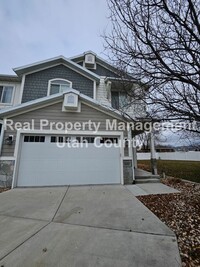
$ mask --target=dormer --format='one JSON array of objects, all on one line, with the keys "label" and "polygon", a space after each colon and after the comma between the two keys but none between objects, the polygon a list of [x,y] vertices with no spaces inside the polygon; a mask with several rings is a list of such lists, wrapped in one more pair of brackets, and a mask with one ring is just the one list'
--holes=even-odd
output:
[{"label": "dormer", "polygon": [[86,67],[88,69],[96,69],[96,58],[94,54],[89,52],[87,53],[85,53],[84,63],[84,67]]}]

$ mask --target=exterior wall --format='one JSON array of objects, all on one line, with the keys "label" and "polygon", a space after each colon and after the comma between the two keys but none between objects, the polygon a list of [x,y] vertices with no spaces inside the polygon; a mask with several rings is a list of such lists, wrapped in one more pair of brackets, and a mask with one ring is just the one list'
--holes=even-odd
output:
[{"label": "exterior wall", "polygon": [[[157,159],[166,160],[173,160],[190,161],[200,161],[200,152],[196,151],[190,151],[188,152],[158,152],[156,153],[156,157]],[[151,155],[149,154],[151,153],[137,153],[137,159],[140,160],[150,160]]]},{"label": "exterior wall", "polygon": [[[62,103],[58,103],[41,109],[39,109],[22,114],[18,116],[13,117],[12,119],[14,122],[31,122],[31,120],[34,120],[35,122],[34,128],[35,130],[39,129],[39,124],[41,119],[45,119],[49,121],[50,122],[60,122],[64,123],[67,122],[71,122],[73,123],[77,121],[82,123],[88,121],[89,119],[94,122],[98,123],[99,121],[101,124],[100,131],[105,131],[106,129],[106,119],[113,119],[112,117],[90,107],[84,104],[81,105],[81,111],[80,113],[72,112],[62,112]],[[8,130],[4,132],[4,140],[10,135],[14,135],[14,141],[12,145],[3,144],[1,156],[6,157],[10,157],[14,156],[14,152],[16,137],[16,131],[12,132],[14,131],[8,129]],[[44,130],[49,130],[49,127],[45,127]],[[55,127],[53,127],[53,130],[55,130]]]},{"label": "exterior wall", "polygon": [[103,77],[100,79],[100,83],[97,88],[97,101],[98,101],[102,104],[104,105],[111,106],[111,102],[108,100],[108,96],[109,92],[108,91],[105,83],[105,79]]},{"label": "exterior wall", "polygon": [[55,78],[59,78],[66,79],[72,82],[72,87],[77,90],[86,95],[93,98],[93,90],[94,82],[88,78],[84,77],[84,76],[61,64],[57,66],[56,66],[43,70],[30,74],[26,75],[24,86],[22,101],[22,103],[47,96],[48,86],[48,81]]},{"label": "exterior wall", "polygon": [[[109,84],[105,84],[105,77],[101,77],[100,82],[97,88],[97,101],[98,101],[103,105],[111,107],[111,90],[108,85]],[[130,106],[121,109],[121,111],[127,113],[130,117],[134,118],[137,117],[141,118],[146,116],[146,107],[143,101],[133,101]]]},{"label": "exterior wall", "polygon": [[1,80],[0,84],[1,86],[8,85],[13,86],[14,88],[13,100],[11,104],[8,104],[0,103],[0,109],[7,108],[20,104],[21,98],[20,100],[21,96],[21,83],[11,82],[5,82],[7,81],[3,82]]},{"label": "exterior wall", "polygon": [[100,76],[113,77],[118,77],[119,79],[119,75],[118,75],[114,72],[108,69],[97,63],[96,64],[96,69],[88,69],[91,71],[95,73]]}]

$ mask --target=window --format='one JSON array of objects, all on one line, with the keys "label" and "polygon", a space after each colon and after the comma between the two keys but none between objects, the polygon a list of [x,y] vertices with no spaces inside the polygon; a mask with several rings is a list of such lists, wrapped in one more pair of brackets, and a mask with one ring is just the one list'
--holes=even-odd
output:
[{"label": "window", "polygon": [[45,141],[45,136],[24,136],[24,142],[37,142],[44,143]]},{"label": "window", "polygon": [[76,141],[78,143],[94,143],[95,139],[95,137],[89,136],[72,136],[74,137],[70,136],[51,136],[51,143],[70,143],[74,141]]},{"label": "window", "polygon": [[71,137],[69,136],[51,136],[51,141],[49,142],[54,143],[70,143],[71,141]]},{"label": "window", "polygon": [[56,138],[57,140],[56,136],[51,136],[51,143],[56,143]]},{"label": "window", "polygon": [[10,104],[12,102],[13,90],[13,86],[0,86],[0,103]]},{"label": "window", "polygon": [[48,81],[50,82],[49,89],[49,95],[51,95],[63,92],[72,87],[72,82],[68,81],[69,80],[59,79],[56,79]]},{"label": "window", "polygon": [[113,91],[111,93],[111,99],[112,107],[116,109],[119,109],[125,107],[128,103],[128,97],[126,93],[125,92]]},{"label": "window", "polygon": [[108,143],[109,144],[113,143],[114,144],[118,144],[118,138],[112,137],[102,137],[100,141],[101,145],[103,143]]},{"label": "window", "polygon": [[82,142],[85,143],[94,143],[95,138],[93,137],[82,137]]}]

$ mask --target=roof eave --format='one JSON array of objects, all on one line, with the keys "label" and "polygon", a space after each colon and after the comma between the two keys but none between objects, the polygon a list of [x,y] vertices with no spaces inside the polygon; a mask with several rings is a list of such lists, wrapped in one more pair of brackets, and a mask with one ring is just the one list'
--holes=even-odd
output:
[{"label": "roof eave", "polygon": [[79,65],[74,62],[69,60],[66,58],[62,56],[60,56],[58,57],[52,58],[47,60],[38,62],[29,65],[21,66],[23,67],[14,68],[13,70],[18,76],[22,76],[22,75],[27,73],[34,72],[40,69],[50,68],[52,64],[53,65],[58,64],[63,64],[68,65],[73,69],[83,73],[83,74],[96,81],[96,82],[100,82],[100,77],[96,74],[91,72]]},{"label": "roof eave", "polygon": [[10,108],[6,108],[2,110],[0,110],[0,117],[1,119],[5,118],[9,115],[10,116],[16,113],[17,112],[22,112],[27,109],[28,110],[34,108],[38,106],[42,106],[43,104],[47,104],[52,102],[52,103],[58,100],[62,100],[63,94],[64,93],[60,93],[58,94],[46,97],[44,97],[40,99],[34,100],[21,104],[18,105]]},{"label": "roof eave", "polygon": [[123,115],[118,111],[114,110],[113,108],[109,107],[102,106],[99,102],[88,97],[78,91],[74,89],[71,89],[66,92],[61,93],[54,95],[38,99],[24,103],[14,107],[4,109],[0,111],[0,117],[1,119],[12,116],[14,114],[23,112],[27,110],[27,112],[33,108],[35,108],[46,105],[47,104],[53,103],[55,102],[63,99],[63,95],[66,93],[68,93],[72,92],[78,95],[81,99],[83,101],[93,106],[102,110],[102,112],[104,111],[112,114],[120,119],[125,119]]},{"label": "roof eave", "polygon": [[0,81],[5,82],[3,81],[8,82],[21,82],[21,78],[16,75],[10,75],[4,74],[0,74]]}]

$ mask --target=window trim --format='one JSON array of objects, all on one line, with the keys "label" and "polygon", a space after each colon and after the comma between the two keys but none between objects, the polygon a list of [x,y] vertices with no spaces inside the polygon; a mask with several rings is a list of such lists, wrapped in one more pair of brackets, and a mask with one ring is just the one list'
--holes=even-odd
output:
[{"label": "window trim", "polygon": [[1,97],[0,100],[0,105],[3,106],[12,106],[14,101],[15,89],[15,85],[11,84],[1,84],[0,82],[0,86],[3,87],[3,91],[4,91],[4,87],[12,87],[13,91],[12,92],[11,102],[9,103],[5,103],[1,102]]},{"label": "window trim", "polygon": [[[48,87],[47,96],[50,96],[51,83],[57,80],[65,81],[66,82],[70,84],[69,88],[72,88],[72,82],[66,79],[60,78],[53,78],[55,79],[50,79],[48,82]],[[58,85],[60,85],[59,83]]]}]

